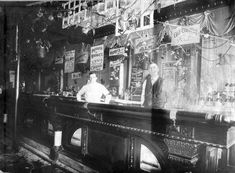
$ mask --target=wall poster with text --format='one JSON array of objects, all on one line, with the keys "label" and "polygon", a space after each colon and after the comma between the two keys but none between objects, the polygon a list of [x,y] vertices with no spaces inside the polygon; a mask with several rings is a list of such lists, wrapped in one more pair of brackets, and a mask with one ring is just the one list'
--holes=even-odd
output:
[{"label": "wall poster with text", "polygon": [[104,54],[104,46],[102,45],[97,45],[99,46],[95,46],[91,47],[90,63],[90,71],[99,71],[103,70]]},{"label": "wall poster with text", "polygon": [[75,56],[75,50],[69,50],[71,51],[66,51],[64,54],[65,58],[64,67],[64,73],[70,73],[74,72]]}]

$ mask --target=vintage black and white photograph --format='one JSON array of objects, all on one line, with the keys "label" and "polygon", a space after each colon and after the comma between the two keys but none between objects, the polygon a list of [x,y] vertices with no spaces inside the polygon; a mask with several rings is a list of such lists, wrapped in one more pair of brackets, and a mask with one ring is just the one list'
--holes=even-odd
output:
[{"label": "vintage black and white photograph", "polygon": [[26,0],[0,0],[0,173],[235,173],[235,0]]}]

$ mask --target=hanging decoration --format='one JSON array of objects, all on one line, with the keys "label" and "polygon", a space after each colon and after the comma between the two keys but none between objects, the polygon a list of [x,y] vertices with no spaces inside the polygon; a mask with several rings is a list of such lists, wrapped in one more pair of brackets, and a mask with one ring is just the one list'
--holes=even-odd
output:
[{"label": "hanging decoration", "polygon": [[[25,11],[25,15],[21,17],[20,23],[22,27],[22,46],[25,46],[23,54],[30,57],[32,60],[32,57],[49,59],[48,53],[52,46],[52,37],[50,37],[49,33],[52,29],[54,27],[59,23],[60,23],[61,17],[64,15],[65,11],[64,12],[62,8],[60,2],[51,2],[47,4],[47,7],[43,6],[38,7],[30,8],[26,8]],[[46,61],[44,60],[39,60],[42,61]]]},{"label": "hanging decoration", "polygon": [[154,24],[153,21],[154,5],[155,1],[149,0],[144,1],[138,0],[133,1],[123,0],[117,0],[118,7],[116,16],[117,16],[115,32],[115,35],[118,36],[123,34],[127,34],[132,32],[146,29],[151,28],[153,28]]},{"label": "hanging decoration", "polygon": [[62,26],[63,29],[67,28],[71,26],[77,26],[89,28],[95,28],[103,26],[114,23],[116,18],[116,1],[114,0],[101,0],[97,2],[89,0],[79,1],[69,0],[69,1],[63,4],[63,9],[71,12],[67,15],[63,17]]},{"label": "hanging decoration", "polygon": [[76,64],[83,64],[87,63],[90,55],[90,53],[89,53],[91,48],[90,45],[91,44],[88,44],[82,43],[82,47],[76,58]]},{"label": "hanging decoration", "polygon": [[224,34],[227,34],[231,32],[235,27],[235,4],[234,7],[233,12],[230,17],[229,16],[227,20],[228,20],[227,26],[226,24],[224,31]]}]

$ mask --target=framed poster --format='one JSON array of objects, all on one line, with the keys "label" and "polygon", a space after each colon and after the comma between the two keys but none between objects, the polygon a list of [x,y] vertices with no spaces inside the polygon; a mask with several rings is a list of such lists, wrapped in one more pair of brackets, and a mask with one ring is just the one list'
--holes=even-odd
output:
[{"label": "framed poster", "polygon": [[65,58],[64,67],[64,73],[70,73],[74,72],[75,57],[75,50],[70,50],[72,51],[66,51],[64,54]]},{"label": "framed poster", "polygon": [[131,90],[132,100],[137,101],[139,101],[141,97],[142,89],[143,72],[143,70],[142,69],[137,67],[138,66],[134,66],[132,67],[131,76],[131,80],[130,84]]}]

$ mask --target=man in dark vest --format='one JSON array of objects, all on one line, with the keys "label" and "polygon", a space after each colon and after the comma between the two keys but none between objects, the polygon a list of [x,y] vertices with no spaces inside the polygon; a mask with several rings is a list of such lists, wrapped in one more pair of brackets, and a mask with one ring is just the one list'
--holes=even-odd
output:
[{"label": "man in dark vest", "polygon": [[149,74],[146,77],[143,83],[142,87],[142,91],[141,100],[144,107],[163,108],[166,102],[166,98],[162,89],[163,84],[163,80],[159,75],[159,69],[157,65],[158,64],[153,63],[151,65],[150,63],[148,70]]}]

